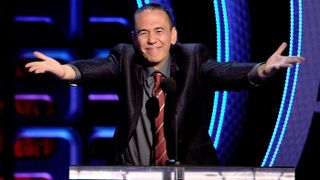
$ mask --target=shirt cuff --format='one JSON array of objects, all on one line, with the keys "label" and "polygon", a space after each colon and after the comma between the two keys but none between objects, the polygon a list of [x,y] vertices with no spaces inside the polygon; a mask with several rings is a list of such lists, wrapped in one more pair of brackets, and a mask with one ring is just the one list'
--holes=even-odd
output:
[{"label": "shirt cuff", "polygon": [[263,63],[258,63],[258,64],[254,66],[248,74],[248,79],[251,85],[256,86],[258,86],[265,82],[266,80],[261,78],[260,76],[259,78],[258,72],[258,68],[263,64],[265,64],[265,62],[261,62]]},{"label": "shirt cuff", "polygon": [[81,79],[81,73],[77,67],[71,64],[66,64],[69,66],[75,71],[75,78],[69,82],[72,86],[77,86],[76,80],[77,81]]}]

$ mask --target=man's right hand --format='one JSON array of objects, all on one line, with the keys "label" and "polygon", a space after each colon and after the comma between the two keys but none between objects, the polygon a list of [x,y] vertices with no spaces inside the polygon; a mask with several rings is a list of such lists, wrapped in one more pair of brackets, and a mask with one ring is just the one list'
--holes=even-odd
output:
[{"label": "man's right hand", "polygon": [[59,78],[65,80],[71,80],[75,79],[76,74],[72,67],[71,67],[68,65],[63,65],[61,64],[56,60],[39,52],[35,51],[37,52],[34,52],[34,56],[42,60],[43,61],[34,61],[26,64],[25,67],[28,68],[29,72],[32,72],[38,74],[42,73],[46,73],[48,72],[53,74]]}]

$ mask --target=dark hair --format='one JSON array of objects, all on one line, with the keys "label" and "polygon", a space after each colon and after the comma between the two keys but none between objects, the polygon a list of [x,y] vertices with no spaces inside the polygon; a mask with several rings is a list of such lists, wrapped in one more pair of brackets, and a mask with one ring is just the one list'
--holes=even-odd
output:
[{"label": "dark hair", "polygon": [[140,13],[146,10],[160,10],[166,13],[168,17],[170,22],[169,22],[171,27],[175,26],[174,23],[173,17],[168,9],[161,5],[156,3],[148,3],[150,4],[146,4],[139,8],[135,11],[133,19],[134,19],[133,21],[135,24],[135,16]]}]

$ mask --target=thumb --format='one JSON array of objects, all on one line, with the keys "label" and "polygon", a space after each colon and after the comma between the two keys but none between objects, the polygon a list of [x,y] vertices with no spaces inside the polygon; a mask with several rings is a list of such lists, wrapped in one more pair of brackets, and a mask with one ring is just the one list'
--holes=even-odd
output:
[{"label": "thumb", "polygon": [[34,56],[45,61],[50,60],[54,60],[54,59],[48,56],[44,55],[44,54],[37,51],[36,50],[33,54]]},{"label": "thumb", "polygon": [[285,42],[283,42],[278,48],[275,53],[276,54],[277,54],[281,55],[286,48],[287,47],[287,43]]}]

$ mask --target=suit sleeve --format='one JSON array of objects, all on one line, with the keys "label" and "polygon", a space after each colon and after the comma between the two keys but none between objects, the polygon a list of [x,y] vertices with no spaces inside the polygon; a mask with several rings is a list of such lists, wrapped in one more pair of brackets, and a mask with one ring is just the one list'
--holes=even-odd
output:
[{"label": "suit sleeve", "polygon": [[216,90],[239,90],[247,88],[252,87],[259,84],[259,83],[256,71],[257,71],[257,63],[246,63],[230,62],[222,63],[218,62],[211,58],[205,62],[203,64],[201,68],[202,78],[204,84],[210,88]]},{"label": "suit sleeve", "polygon": [[97,83],[106,83],[104,84],[114,83],[118,78],[121,72],[121,62],[120,64],[121,58],[121,47],[117,46],[111,50],[109,55],[107,57],[103,58],[96,58],[85,60],[80,60],[70,63],[69,65],[75,70],[76,74],[76,79],[71,83],[74,84],[80,84],[78,85]]}]

